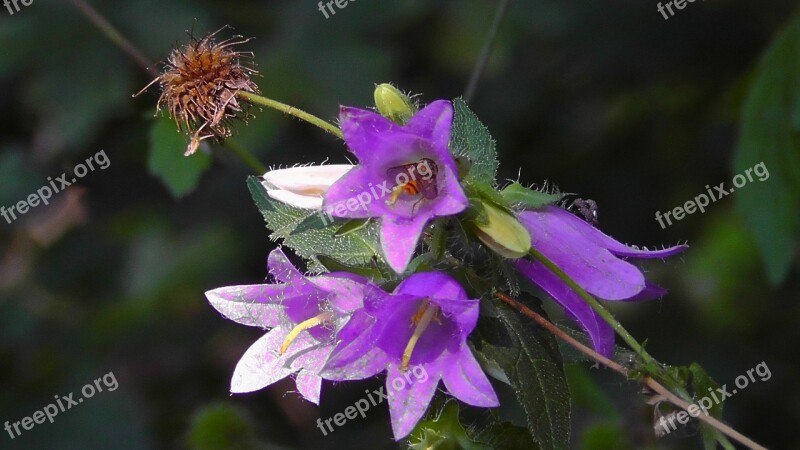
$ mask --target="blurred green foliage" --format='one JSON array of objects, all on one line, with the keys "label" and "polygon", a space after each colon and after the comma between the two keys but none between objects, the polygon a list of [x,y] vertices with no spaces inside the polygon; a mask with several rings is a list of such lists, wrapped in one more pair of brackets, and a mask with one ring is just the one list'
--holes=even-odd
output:
[{"label": "blurred green foliage", "polygon": [[742,126],[737,151],[734,158],[734,168],[737,173],[743,173],[756,164],[763,163],[769,170],[769,177],[742,190],[736,198],[740,210],[748,226],[754,233],[768,271],[769,278],[776,284],[785,279],[797,255],[800,230],[800,212],[791,206],[800,205],[800,92],[800,70],[795,63],[800,54],[800,14],[793,17],[771,45],[758,66],[742,110]]},{"label": "blurred green foliage", "polygon": [[[103,148],[112,166],[93,173],[10,225],[0,219],[0,422],[19,420],[110,370],[121,385],[14,439],[0,435],[2,448],[209,448],[238,445],[244,448],[403,448],[392,442],[384,408],[325,437],[314,426],[317,417],[331,417],[380,381],[325,385],[320,408],[302,402],[289,381],[254,395],[229,397],[228,381],[237,359],[261,333],[225,321],[206,305],[203,292],[214,287],[263,281],[271,243],[244,181],[250,172],[229,150],[212,144],[202,156],[182,158],[185,147],[163,119],[153,120],[157,91],[130,98],[152,79],[66,2],[35,2],[11,17],[0,8],[0,205],[10,206]],[[624,241],[649,246],[688,240],[692,247],[682,260],[649,265],[649,276],[673,291],[659,302],[614,306],[619,319],[662,361],[684,365],[697,360],[722,384],[765,360],[775,377],[747,388],[725,403],[726,420],[771,449],[800,447],[794,428],[800,419],[796,346],[800,344],[797,249],[797,55],[796,3],[788,0],[703,2],[665,22],[651,2],[513,1],[472,108],[497,141],[500,178],[516,179],[521,166],[525,183],[551,183],[599,202],[601,228]],[[256,40],[246,46],[255,53],[261,92],[333,121],[340,105],[371,106],[374,84],[389,81],[428,100],[461,96],[497,3],[487,0],[357,2],[326,21],[313,1],[96,1],[90,3],[154,62],[163,59],[191,26],[198,37],[227,23]],[[567,375],[575,397],[572,419],[572,448],[700,448],[700,434],[690,432],[657,440],[652,433],[653,407],[644,404],[636,387],[601,371]],[[272,111],[256,111],[256,118],[236,138],[269,166],[347,160],[344,146],[323,133]],[[662,230],[653,218],[763,159],[772,176]],[[501,420],[525,424],[524,413],[510,409]],[[464,409],[468,419],[485,419],[484,412]],[[515,397],[499,386],[504,404],[512,405]]]}]

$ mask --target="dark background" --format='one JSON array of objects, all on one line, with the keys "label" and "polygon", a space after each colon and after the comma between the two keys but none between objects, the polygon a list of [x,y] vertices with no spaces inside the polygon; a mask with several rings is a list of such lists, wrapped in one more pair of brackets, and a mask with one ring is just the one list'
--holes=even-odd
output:
[{"label": "dark background", "polygon": [[[0,223],[0,421],[17,421],[107,372],[115,373],[120,389],[102,393],[13,440],[0,429],[0,448],[393,448],[385,405],[323,437],[313,423],[343,410],[381,381],[324,386],[320,409],[300,399],[289,379],[254,395],[230,397],[227,389],[235,362],[261,332],[226,321],[207,305],[203,293],[214,287],[263,281],[272,243],[243,181],[251,171],[222,146],[213,149],[213,160],[195,190],[177,199],[147,167],[156,91],[130,98],[153,78],[104,37],[70,2],[36,0],[12,16],[0,8],[0,204],[8,207],[102,149],[112,162],[108,169],[94,172],[12,224]],[[768,283],[762,258],[732,195],[664,230],[654,219],[655,212],[672,209],[722,181],[730,182],[742,104],[755,64],[796,7],[791,1],[697,1],[665,21],[652,1],[513,1],[472,106],[497,139],[502,177],[533,183],[549,182],[599,202],[601,229],[625,242],[651,246],[688,241],[692,249],[679,258],[647,265],[650,277],[672,290],[662,301],[616,308],[618,317],[660,361],[677,364],[701,363],[720,383],[729,383],[764,360],[772,372],[771,380],[754,383],[726,403],[726,421],[769,448],[798,448],[800,313],[796,264],[781,284]],[[428,101],[462,95],[497,6],[497,1],[357,0],[326,20],[311,0],[202,2],[152,0],[91,3],[153,62],[163,59],[193,24],[198,37],[227,23],[256,40],[245,46],[256,53],[262,93],[333,120],[340,104],[371,107],[374,84],[390,81]],[[569,369],[574,393],[573,448],[694,448],[700,441],[691,430],[657,441],[651,430],[653,409],[639,398],[637,387],[601,370],[578,366]],[[310,126],[265,109],[236,138],[269,166],[309,162],[345,162],[344,145]]]}]

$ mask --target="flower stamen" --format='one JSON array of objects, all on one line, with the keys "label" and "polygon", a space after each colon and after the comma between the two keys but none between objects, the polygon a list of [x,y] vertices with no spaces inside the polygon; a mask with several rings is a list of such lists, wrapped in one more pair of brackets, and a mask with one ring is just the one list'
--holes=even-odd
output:
[{"label": "flower stamen", "polygon": [[320,314],[299,324],[288,334],[280,348],[279,353],[281,355],[285,354],[292,342],[298,337],[301,332],[319,325],[329,323],[333,320],[334,314],[331,310]]},{"label": "flower stamen", "polygon": [[439,324],[438,317],[441,309],[436,305],[431,305],[430,300],[424,300],[415,314],[412,318],[412,326],[417,325],[403,353],[400,370],[404,372],[408,370],[410,361],[413,351],[419,340],[422,334],[430,324],[432,320],[436,320]]}]

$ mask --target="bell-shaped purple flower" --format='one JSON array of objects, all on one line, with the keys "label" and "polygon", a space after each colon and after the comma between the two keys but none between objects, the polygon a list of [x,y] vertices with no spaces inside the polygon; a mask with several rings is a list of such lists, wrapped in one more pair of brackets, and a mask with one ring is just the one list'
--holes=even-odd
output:
[{"label": "bell-shaped purple flower", "polygon": [[364,309],[356,312],[337,336],[339,343],[322,371],[323,378],[333,380],[352,380],[368,378],[387,370],[386,387],[394,436],[399,439],[407,435],[425,413],[441,379],[451,395],[466,403],[481,407],[492,407],[500,405],[492,386],[468,346],[467,338],[476,326],[479,313],[479,300],[469,299],[463,288],[450,276],[442,273],[426,272],[411,275],[398,286],[392,295],[373,285],[365,289]]},{"label": "bell-shaped purple flower", "polygon": [[[666,290],[647,281],[641,270],[625,259],[630,258],[665,258],[684,251],[688,246],[680,245],[660,250],[643,250],[625,245],[603,233],[589,223],[559,207],[549,206],[541,209],[522,212],[517,216],[531,234],[533,247],[553,262],[587,292],[601,299],[631,301],[659,298],[666,294]],[[519,271],[559,302],[569,316],[575,320],[585,329],[597,351],[606,356],[612,356],[614,347],[614,331],[578,294],[539,261],[521,259],[513,261]]]},{"label": "bell-shaped purple flower", "polygon": [[224,287],[208,291],[206,296],[212,306],[226,318],[245,325],[271,329],[247,350],[235,368],[231,384],[231,393],[244,393],[259,390],[295,373],[296,385],[301,395],[315,404],[319,403],[321,384],[319,372],[334,347],[334,332],[346,323],[352,312],[362,307],[365,279],[348,273],[332,273],[308,278],[295,268],[280,249],[276,249],[268,256],[269,271],[278,283]]},{"label": "bell-shaped purple flower", "polygon": [[398,273],[404,271],[411,258],[424,227],[433,217],[457,214],[467,208],[468,201],[458,181],[456,163],[448,148],[452,126],[453,108],[450,102],[440,100],[432,103],[414,115],[404,127],[374,112],[348,107],[341,108],[340,121],[344,138],[349,148],[358,158],[360,164],[331,186],[325,195],[323,208],[330,216],[345,218],[381,218],[380,242],[387,262]]}]

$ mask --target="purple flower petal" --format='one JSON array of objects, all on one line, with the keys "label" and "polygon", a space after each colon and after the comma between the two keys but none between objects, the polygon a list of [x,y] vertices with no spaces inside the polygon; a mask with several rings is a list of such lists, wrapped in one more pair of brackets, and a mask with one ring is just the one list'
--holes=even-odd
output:
[{"label": "purple flower petal", "polygon": [[494,407],[499,406],[499,401],[493,388],[468,346],[464,344],[455,355],[451,357],[452,362],[443,365],[443,380],[447,389],[451,395],[468,404],[480,407]]},{"label": "purple flower petal", "polygon": [[385,135],[404,131],[403,127],[372,111],[350,107],[340,107],[340,122],[343,133],[344,139],[351,151],[358,157],[362,164],[378,160],[383,156],[375,150],[374,142]]},{"label": "purple flower petal", "polygon": [[[412,296],[429,298],[441,308],[443,314],[456,323],[458,327],[465,335],[470,333],[476,326],[479,314],[479,301],[468,298],[467,293],[459,283],[450,276],[440,272],[422,272],[417,273],[403,281],[395,290],[395,294],[412,295]],[[396,295],[393,300],[397,302],[402,301],[400,296]],[[446,301],[439,301],[435,299],[443,299]]]},{"label": "purple flower petal", "polygon": [[298,374],[295,381],[298,391],[301,395],[309,401],[317,405],[319,405],[321,387],[322,378],[306,370],[302,370]]},{"label": "purple flower petal", "polygon": [[445,216],[454,215],[463,212],[469,206],[469,202],[458,180],[457,173],[457,168],[445,166],[443,180],[441,186],[440,200],[434,205],[432,211],[435,216]]},{"label": "purple flower petal", "polygon": [[[279,248],[269,255],[269,269],[275,279],[284,284],[270,284],[221,288],[208,292],[207,296],[212,305],[226,316],[244,324],[275,327],[247,349],[237,365],[232,378],[231,392],[237,393],[250,392],[261,389],[291,374],[297,374],[296,381],[299,392],[310,401],[318,404],[321,381],[319,373],[333,350],[335,329],[348,321],[352,312],[362,310],[364,292],[367,285],[366,278],[347,273],[335,273],[314,277],[306,277],[290,263],[287,257]],[[377,371],[383,370],[384,364]]]},{"label": "purple flower petal", "polygon": [[646,287],[638,294],[623,301],[644,301],[657,299],[661,298],[666,295],[668,291],[662,287],[646,281]]},{"label": "purple flower petal", "polygon": [[608,357],[612,357],[614,346],[614,331],[585,301],[546,267],[537,261],[516,260],[514,263],[518,270],[556,300],[566,311],[588,334],[596,351]]},{"label": "purple flower petal", "polygon": [[454,109],[448,101],[435,101],[413,116],[406,126],[400,126],[373,112],[354,108],[342,108],[340,116],[344,138],[349,148],[359,159],[360,165],[346,174],[328,189],[323,200],[323,210],[334,217],[361,218],[381,218],[381,243],[387,263],[398,273],[402,273],[412,257],[420,235],[428,221],[435,217],[458,214],[468,208],[468,201],[458,180],[456,161],[448,149]]},{"label": "purple flower petal", "polygon": [[598,297],[609,300],[618,300],[633,297],[645,288],[645,277],[638,268],[631,264],[618,258],[604,248],[597,245],[591,237],[594,229],[591,224],[584,221],[565,220],[565,216],[555,207],[547,207],[538,211],[528,211],[521,213],[519,217],[525,227],[531,232],[532,246],[545,255],[582,287]]},{"label": "purple flower petal", "polygon": [[407,219],[396,217],[386,217],[381,221],[380,240],[383,251],[386,259],[391,268],[401,274],[410,261],[413,255],[422,232],[428,221],[428,217],[419,216],[412,219]]},{"label": "purple flower petal", "polygon": [[[363,306],[364,287],[367,282],[365,278],[350,274],[342,273],[332,273],[324,275],[313,277],[310,281],[319,288],[331,293],[330,302],[333,307],[337,309],[339,313],[344,314],[352,313]],[[346,277],[352,276],[352,278],[343,278]]]},{"label": "purple flower petal", "polygon": [[596,245],[607,249],[618,256],[624,257],[641,258],[664,258],[675,255],[682,252],[689,247],[686,245],[678,245],[660,250],[644,250],[626,245],[607,235],[580,218],[562,208],[551,206],[547,206],[544,211],[555,217],[565,226],[575,229],[580,228],[584,238],[591,240]]},{"label": "purple flower petal", "polygon": [[275,327],[285,320],[284,308],[278,304],[272,303],[272,299],[281,298],[284,294],[284,286],[268,285],[247,285],[243,286],[232,286],[215,289],[205,293],[210,304],[227,319],[244,325],[265,328]]},{"label": "purple flower petal", "polygon": [[305,277],[290,261],[281,248],[277,248],[268,255],[268,266],[270,274],[278,281],[284,283],[300,283],[304,284]]},{"label": "purple flower petal", "polygon": [[[684,244],[658,250],[644,250],[638,249],[622,244],[615,240],[614,243],[606,242],[606,246],[610,251],[618,256],[636,258],[665,258],[679,254],[689,248],[689,246]],[[603,234],[607,238],[611,239],[611,238]]]},{"label": "purple flower petal", "polygon": [[497,399],[492,387],[471,353],[467,344],[467,338],[476,325],[479,307],[479,300],[469,299],[465,291],[452,277],[443,273],[426,272],[411,275],[398,286],[394,294],[389,294],[374,285],[365,286],[364,309],[355,312],[348,323],[337,335],[339,342],[321,372],[324,379],[339,380],[366,378],[387,369],[387,387],[394,434],[396,439],[406,436],[424,414],[435,392],[444,370],[448,370],[449,386],[455,395],[472,404],[497,406]]},{"label": "purple flower petal", "polygon": [[231,383],[231,393],[246,393],[259,390],[276,382],[291,374],[292,370],[283,365],[283,358],[277,355],[275,351],[281,344],[288,334],[289,330],[279,326],[271,330],[253,344],[243,355],[235,368]]},{"label": "purple flower petal", "polygon": [[[418,297],[399,296],[382,312],[380,320],[388,324],[381,333],[375,345],[381,349],[390,358],[400,361],[405,349],[415,330],[412,319],[418,312],[423,300]],[[438,321],[432,321],[420,337],[410,359],[410,365],[426,365],[435,361],[449,348],[455,351],[458,347],[461,340],[466,340],[466,336],[454,321],[442,314]]]},{"label": "purple flower petal", "polygon": [[[368,171],[362,166],[357,166],[331,186],[325,194],[323,201],[323,210],[334,217],[349,218],[366,218],[381,215],[375,210],[385,203],[383,199],[386,195],[380,187],[383,183],[385,189],[391,189],[382,177]],[[363,203],[358,203],[360,195],[366,194]],[[379,194],[377,199],[373,193]]]},{"label": "purple flower petal", "polygon": [[[387,375],[386,388],[389,399],[389,408],[395,440],[399,440],[408,435],[426,412],[438,386],[439,376],[430,376],[431,372],[438,373],[438,370],[427,370],[428,378],[423,381],[411,376],[406,376],[409,372],[403,372],[394,366],[390,366]],[[401,389],[396,389],[393,385],[394,380],[400,380],[405,386]],[[434,369],[433,365],[425,369]]]},{"label": "purple flower petal", "polygon": [[383,350],[375,345],[381,329],[374,327],[376,320],[362,311],[353,314],[348,323],[337,334],[338,343],[321,372],[323,378],[336,381],[365,379],[374,376],[386,369],[388,360]]},{"label": "purple flower petal", "polygon": [[454,279],[450,276],[441,272],[420,272],[402,281],[395,290],[395,294],[406,294],[415,295],[419,297],[426,297],[439,298],[451,300],[468,300],[467,294],[463,287]]},{"label": "purple flower petal", "polygon": [[406,125],[406,129],[412,133],[423,137],[433,142],[436,155],[439,159],[443,159],[452,158],[449,153],[448,148],[453,118],[453,108],[451,102],[443,100],[439,100],[431,103],[414,115]]}]

